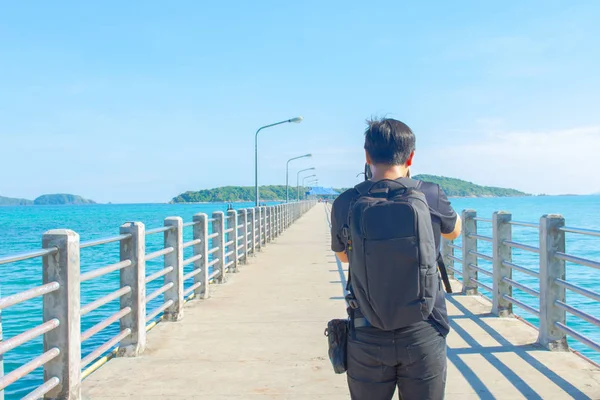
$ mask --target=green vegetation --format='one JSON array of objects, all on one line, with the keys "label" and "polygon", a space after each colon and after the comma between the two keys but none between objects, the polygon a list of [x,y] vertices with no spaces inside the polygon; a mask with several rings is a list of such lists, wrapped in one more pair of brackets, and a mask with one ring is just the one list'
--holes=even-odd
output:
[{"label": "green vegetation", "polygon": [[[425,181],[439,184],[448,196],[457,197],[498,197],[521,196],[528,196],[528,194],[512,189],[481,186],[459,179],[430,175],[418,175],[413,178]],[[227,186],[197,191],[188,191],[172,199],[170,203],[209,202],[231,202],[254,201],[254,187]],[[285,185],[273,185],[259,187],[261,200],[284,200],[286,195],[285,189]],[[296,188],[290,185],[290,199],[296,199]],[[333,189],[341,193],[348,189],[344,188],[338,188]],[[300,187],[300,194],[305,193],[305,188]]]},{"label": "green vegetation", "polygon": [[[206,189],[198,191],[189,191],[179,195],[171,200],[171,203],[206,202],[230,202],[255,201],[254,186],[248,186],[243,187],[237,186],[228,186],[226,187],[220,187],[212,189]],[[286,189],[285,185],[271,185],[267,186],[259,186],[260,199],[266,201],[281,200],[285,200],[286,196]],[[289,186],[289,195],[290,199],[296,199],[296,186]],[[301,195],[305,190],[302,186],[300,190]]]},{"label": "green vegetation", "polygon": [[46,195],[43,195],[35,199],[34,202],[35,205],[71,205],[92,204],[96,204],[94,201],[86,199],[80,196],[68,194],[50,194]]},{"label": "green vegetation", "polygon": [[[415,179],[438,184],[449,197],[505,197],[526,196],[530,196],[529,194],[513,189],[507,189],[503,188],[482,186],[466,181],[458,179],[433,175],[420,174],[413,177]],[[343,193],[348,188],[343,188],[341,189],[336,189],[339,193]]]},{"label": "green vegetation", "polygon": [[7,206],[28,205],[32,205],[33,201],[25,199],[16,198],[12,198],[0,196],[0,206]]},{"label": "green vegetation", "polygon": [[526,196],[530,195],[514,189],[499,188],[495,187],[482,186],[458,179],[432,175],[426,175],[422,174],[414,177],[415,179],[438,184],[448,196],[455,197],[503,197]]},{"label": "green vegetation", "polygon": [[39,197],[34,200],[30,200],[17,198],[12,198],[0,196],[0,206],[10,206],[33,205],[69,205],[92,204],[96,204],[94,201],[86,199],[80,196],[68,194],[47,194]]}]

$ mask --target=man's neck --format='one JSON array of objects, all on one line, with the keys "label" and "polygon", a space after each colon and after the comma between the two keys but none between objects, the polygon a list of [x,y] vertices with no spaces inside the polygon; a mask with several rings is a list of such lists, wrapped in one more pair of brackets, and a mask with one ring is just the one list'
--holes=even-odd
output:
[{"label": "man's neck", "polygon": [[394,165],[396,166],[371,166],[373,174],[372,179],[374,181],[378,181],[386,179],[395,180],[402,177],[406,177],[408,174],[408,168],[405,166]]}]

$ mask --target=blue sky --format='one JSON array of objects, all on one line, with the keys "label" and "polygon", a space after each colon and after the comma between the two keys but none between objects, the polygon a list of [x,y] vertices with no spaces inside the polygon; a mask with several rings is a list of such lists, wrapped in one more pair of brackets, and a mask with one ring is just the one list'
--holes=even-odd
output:
[{"label": "blue sky", "polygon": [[362,143],[366,117],[384,114],[405,121],[418,136],[414,172],[453,176],[483,184],[511,187],[534,193],[586,193],[600,191],[600,113],[600,1],[520,2],[442,1],[401,3],[397,1],[207,2],[202,1],[4,2],[0,16],[0,195],[33,198],[43,193],[68,192],[106,202],[163,202],[184,191],[226,185],[254,185],[254,132],[259,126],[300,115],[306,119],[300,124],[288,124],[265,130],[259,136],[260,184],[285,184],[285,162],[291,157],[311,152],[314,159],[292,162],[291,181],[295,183],[295,169],[316,166],[320,185],[339,187],[355,184],[363,163]]}]

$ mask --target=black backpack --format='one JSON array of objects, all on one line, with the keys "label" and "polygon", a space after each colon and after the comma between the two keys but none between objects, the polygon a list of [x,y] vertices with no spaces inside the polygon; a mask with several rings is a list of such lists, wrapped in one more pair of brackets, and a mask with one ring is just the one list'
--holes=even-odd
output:
[{"label": "black backpack", "polygon": [[428,318],[432,311],[437,293],[441,289],[437,266],[437,254],[429,207],[424,194],[419,189],[421,182],[410,179],[403,179],[402,183],[394,180],[366,181],[356,186],[357,198],[351,202],[348,221],[343,233],[347,240],[347,248],[350,264],[349,288],[358,303],[358,308],[371,325],[383,330],[393,330],[405,327]]}]

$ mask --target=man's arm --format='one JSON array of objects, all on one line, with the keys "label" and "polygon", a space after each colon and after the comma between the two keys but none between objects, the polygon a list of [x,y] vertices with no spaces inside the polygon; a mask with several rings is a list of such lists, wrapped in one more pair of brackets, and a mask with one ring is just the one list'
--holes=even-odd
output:
[{"label": "man's arm", "polygon": [[452,232],[448,233],[442,233],[442,237],[448,240],[452,240],[456,239],[460,236],[462,228],[462,222],[460,216],[457,215],[455,224],[454,229]]},{"label": "man's arm", "polygon": [[460,236],[462,228],[462,223],[461,219],[452,207],[446,195],[438,185],[438,212],[440,213],[441,231],[442,237],[449,240],[454,240]]},{"label": "man's arm", "polygon": [[338,210],[339,205],[335,201],[331,209],[331,248],[334,253],[339,260],[344,263],[348,263],[348,256],[345,249],[345,243],[341,237],[340,238],[341,222],[345,219],[339,215]]},{"label": "man's arm", "polygon": [[344,251],[342,252],[335,252],[336,255],[339,260],[343,263],[349,263],[348,256],[346,252]]}]

